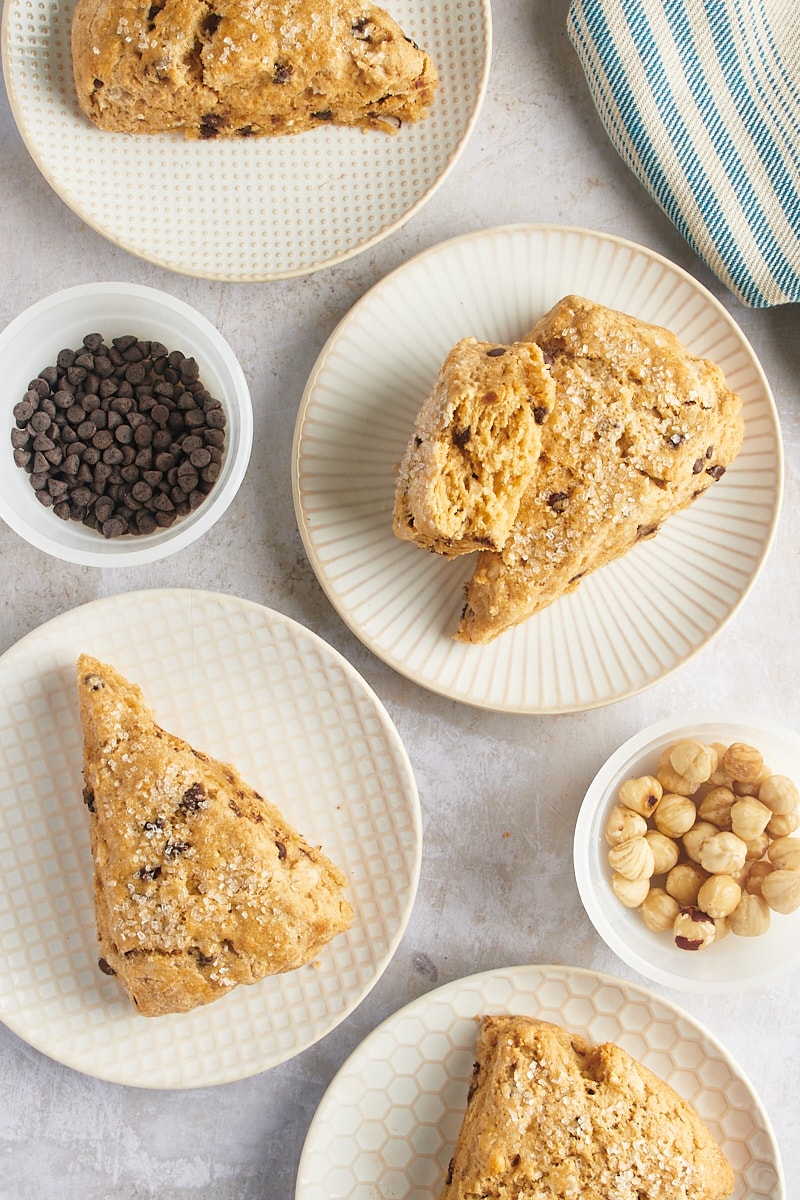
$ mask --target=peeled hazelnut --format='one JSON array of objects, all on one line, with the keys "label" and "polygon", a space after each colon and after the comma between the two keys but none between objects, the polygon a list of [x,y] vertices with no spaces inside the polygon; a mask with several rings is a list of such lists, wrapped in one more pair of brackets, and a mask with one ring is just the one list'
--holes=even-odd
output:
[{"label": "peeled hazelnut", "polygon": [[663,932],[672,928],[676,917],[680,910],[679,903],[662,888],[650,888],[647,895],[641,905],[640,911],[645,924],[652,932]]},{"label": "peeled hazelnut", "polygon": [[721,831],[716,826],[707,821],[697,821],[682,837],[682,844],[688,858],[695,863],[700,863],[700,850],[705,841],[711,836]]},{"label": "peeled hazelnut", "polygon": [[774,814],[787,814],[798,808],[800,804],[800,794],[794,783],[785,776],[777,775],[771,775],[760,787],[758,796],[759,800],[769,808]]},{"label": "peeled hazelnut", "polygon": [[733,833],[723,831],[713,835],[704,842],[700,849],[700,865],[707,871],[712,874],[726,873],[731,874],[738,873],[745,863],[747,848],[744,842]]},{"label": "peeled hazelnut", "polygon": [[758,776],[763,766],[763,758],[761,753],[757,748],[740,742],[730,744],[723,757],[721,766],[733,781],[750,782]]},{"label": "peeled hazelnut", "polygon": [[660,756],[656,772],[656,776],[664,791],[690,797],[699,787],[701,783],[688,780],[677,772],[671,763],[670,755],[672,747],[665,747]]},{"label": "peeled hazelnut", "polygon": [[678,774],[689,782],[698,784],[706,782],[714,769],[714,763],[711,755],[706,747],[701,743],[693,739],[684,739],[675,744],[670,750],[669,759],[671,766]]},{"label": "peeled hazelnut", "polygon": [[727,918],[729,928],[734,934],[745,937],[758,936],[766,932],[770,924],[770,909],[766,902],[761,896],[746,891],[742,894],[739,904]]},{"label": "peeled hazelnut", "polygon": [[717,754],[717,762],[709,778],[709,782],[716,787],[720,785],[730,787],[732,783],[732,779],[725,771],[722,765],[722,761],[727,748],[724,743],[714,742],[710,748]]},{"label": "peeled hazelnut", "polygon": [[732,832],[746,842],[751,840],[763,833],[772,815],[771,810],[759,800],[754,797],[746,797],[735,802],[731,808],[731,826]]},{"label": "peeled hazelnut", "polygon": [[605,839],[610,846],[619,844],[635,836],[644,836],[647,830],[647,824],[644,818],[630,809],[621,805],[615,805],[610,812],[605,831]]},{"label": "peeled hazelnut", "polygon": [[748,795],[757,796],[761,785],[772,773],[770,768],[765,764],[763,764],[761,770],[753,780],[749,781],[734,780],[732,785],[735,793],[741,796]]},{"label": "peeled hazelnut", "polygon": [[653,851],[654,861],[654,875],[664,874],[676,864],[679,858],[679,847],[674,840],[655,830],[648,830],[644,836]]},{"label": "peeled hazelnut", "polygon": [[764,877],[761,887],[761,895],[772,910],[784,914],[794,913],[800,906],[800,872],[794,870],[776,869]]},{"label": "peeled hazelnut", "polygon": [[766,831],[770,837],[776,838],[785,837],[796,831],[800,826],[800,809],[793,809],[790,813],[774,814],[767,826]]},{"label": "peeled hazelnut", "polygon": [[651,776],[645,776],[627,780],[620,787],[618,795],[619,803],[644,817],[650,817],[661,799],[663,792],[662,786],[657,779]]},{"label": "peeled hazelnut", "polygon": [[721,874],[712,876],[703,883],[699,890],[697,900],[698,906],[712,918],[727,917],[739,903],[742,891],[738,883],[728,875]]},{"label": "peeled hazelnut", "polygon": [[753,838],[745,841],[746,851],[746,861],[753,862],[762,858],[767,851],[770,841],[769,835],[765,831]]},{"label": "peeled hazelnut", "polygon": [[724,917],[722,918],[715,918],[715,943],[717,943],[723,939],[730,932],[728,919]]},{"label": "peeled hazelnut", "polygon": [[676,865],[668,874],[665,881],[665,890],[678,901],[681,907],[687,907],[696,903],[698,893],[701,885],[708,878],[708,874],[704,871],[700,865],[690,862],[683,862]]},{"label": "peeled hazelnut", "polygon": [[696,951],[713,943],[716,936],[715,922],[705,913],[691,906],[678,913],[673,924],[673,940],[679,949],[691,951]]},{"label": "peeled hazelnut", "polygon": [[608,853],[608,860],[613,870],[630,880],[649,879],[653,873],[654,862],[652,850],[643,836],[636,836],[611,848]]},{"label": "peeled hazelnut", "polygon": [[731,809],[736,800],[736,795],[730,788],[722,785],[717,785],[709,790],[702,798],[697,806],[697,814],[701,819],[712,823],[722,830],[731,830]]},{"label": "peeled hazelnut", "polygon": [[611,886],[617,899],[627,908],[638,908],[647,896],[650,886],[648,877],[635,880],[629,879],[618,873],[614,873],[611,879]]},{"label": "peeled hazelnut", "polygon": [[696,809],[693,801],[687,797],[676,793],[664,793],[654,816],[654,821],[658,831],[669,837],[679,837],[690,829],[695,822],[696,816]]},{"label": "peeled hazelnut", "polygon": [[745,886],[747,891],[752,894],[761,895],[762,886],[764,878],[775,869],[770,862],[764,860],[760,860],[752,863],[747,873]]},{"label": "peeled hazelnut", "polygon": [[773,841],[767,851],[767,856],[770,862],[776,869],[800,871],[800,838],[782,837]]}]

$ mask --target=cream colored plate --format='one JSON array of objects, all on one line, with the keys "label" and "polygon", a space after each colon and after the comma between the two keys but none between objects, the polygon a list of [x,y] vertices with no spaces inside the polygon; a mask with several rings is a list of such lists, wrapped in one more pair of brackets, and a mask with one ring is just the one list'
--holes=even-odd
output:
[{"label": "cream colored plate", "polygon": [[[554,714],[591,708],[639,692],[684,663],[718,632],[746,597],[768,552],[779,514],[783,466],[778,418],[768,384],[749,343],[725,309],[693,277],[648,249],[603,233],[559,227],[520,226],[494,229],[451,240],[414,258],[374,286],[342,320],[326,344],[308,381],[296,424],[293,465],[295,509],[301,534],[315,574],[343,619],[371,650],[395,669],[431,690],[486,709]],[[517,339],[558,299],[571,291],[673,330],[692,351],[717,361],[744,402],[746,433],[743,450],[725,476],[690,509],[668,521],[659,536],[583,581],[576,591],[485,647],[453,642],[472,556],[447,561],[393,538],[392,517],[395,474],[418,412],[450,347],[463,336],[502,341]]]},{"label": "cream colored plate", "polygon": [[298,1170],[295,1200],[435,1200],[440,1192],[462,1120],[475,1054],[477,1017],[484,1013],[529,1015],[567,1027],[594,1042],[615,1041],[673,1087],[694,1106],[729,1158],[737,1180],[731,1200],[786,1200],[780,1156],[769,1120],[745,1075],[729,1055],[692,1017],[651,993],[619,979],[591,971],[559,966],[523,966],[492,971],[455,981],[429,993],[397,1012],[370,1034],[343,1065],[326,1092],[309,1129]]},{"label": "cream colored plate", "polygon": [[[44,624],[0,658],[0,1019],[25,1041],[62,1063],[105,1080],[154,1088],[198,1087],[247,1077],[294,1056],[339,1024],[374,986],[394,952],[410,915],[418,880],[421,842],[419,803],[412,771],[396,730],[376,696],[349,664],[315,635],[277,612],[230,596],[186,590],[152,590],[95,601]],[[212,755],[236,764],[245,779],[270,798],[311,842],[319,844],[346,873],[355,914],[352,928],[325,947],[315,964],[232,991],[227,997],[187,1014],[148,1019],[136,1014],[116,981],[98,972],[87,814],[81,797],[82,738],[77,708],[75,665],[80,650],[101,657],[141,686],[161,725]]]},{"label": "cream colored plate", "polygon": [[485,92],[491,56],[490,0],[393,0],[389,8],[406,33],[433,56],[441,81],[430,115],[420,123],[403,127],[396,136],[330,128],[290,137],[220,141],[187,141],[181,136],[135,136],[104,133],[94,128],[79,111],[72,81],[69,32],[76,0],[5,0],[2,44],[5,81],[17,126],[36,165],[60,197],[88,224],[122,248],[162,267],[194,276],[233,281],[255,282],[305,274],[355,255],[402,225],[429,199],[456,161],[474,125]]}]

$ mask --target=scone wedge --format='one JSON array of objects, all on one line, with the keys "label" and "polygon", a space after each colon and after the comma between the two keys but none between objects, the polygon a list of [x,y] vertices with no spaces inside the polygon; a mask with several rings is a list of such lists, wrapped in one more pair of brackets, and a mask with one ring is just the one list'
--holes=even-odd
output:
[{"label": "scone wedge", "polygon": [[554,411],[542,429],[542,444],[537,467],[522,498],[514,525],[502,550],[481,553],[466,589],[466,604],[456,637],[463,642],[486,643],[574,589],[584,576],[626,553],[639,541],[654,536],[667,518],[687,507],[723,475],[740,450],[745,435],[741,399],[729,389],[719,366],[690,352],[673,333],[577,296],[566,296],[537,323],[528,336],[542,349],[557,388]]},{"label": "scone wedge", "polygon": [[595,1045],[559,1026],[520,1016],[486,1016],[481,1020],[476,1062],[465,1115],[440,1200],[622,1200],[724,1200],[732,1193],[735,1182],[730,1163],[693,1108],[668,1085],[614,1043]]},{"label": "scone wedge", "polygon": [[73,17],[71,47],[75,86],[81,110],[101,130],[131,134],[182,131],[191,138],[270,136],[298,133],[332,123],[395,132],[400,124],[425,117],[437,86],[436,69],[429,55],[415,45],[386,11],[362,0],[79,0]]},{"label": "scone wedge", "polygon": [[421,408],[397,475],[392,529],[397,537],[449,558],[486,548],[501,549],[515,520],[521,499],[535,469],[541,445],[541,429],[554,404],[555,388],[540,348],[532,343],[499,344],[468,337],[458,342],[447,355],[430,394]]},{"label": "scone wedge", "polygon": [[235,986],[300,967],[313,959],[332,938],[349,927],[353,910],[344,893],[346,877],[319,849],[309,845],[272,804],[247,785],[231,765],[215,760],[158,726],[138,687],[104,663],[84,653],[78,660],[77,687],[84,742],[84,799],[89,810],[94,873],[94,895],[101,970],[116,975],[138,1012],[146,1017],[187,1011],[226,995]]}]

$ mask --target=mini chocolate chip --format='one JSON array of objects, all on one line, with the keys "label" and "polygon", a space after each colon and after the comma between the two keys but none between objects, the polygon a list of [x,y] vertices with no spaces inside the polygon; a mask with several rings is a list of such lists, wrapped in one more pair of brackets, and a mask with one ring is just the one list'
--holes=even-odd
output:
[{"label": "mini chocolate chip", "polygon": [[693,462],[692,473],[695,474],[699,474],[703,469],[703,459],[698,459]]},{"label": "mini chocolate chip", "polygon": [[507,351],[506,347],[499,346],[491,349],[486,352],[488,357],[499,357],[505,355]]},{"label": "mini chocolate chip", "polygon": [[569,497],[568,493],[562,492],[554,492],[548,497],[547,502],[548,506],[555,512],[560,514],[566,511],[569,506]]},{"label": "mini chocolate chip", "polygon": [[161,865],[156,865],[151,867],[142,867],[137,873],[138,877],[144,880],[155,880],[160,877],[162,870]]},{"label": "mini chocolate chip", "polygon": [[278,851],[278,856],[279,860],[283,861],[287,856],[287,850],[285,844],[277,839],[275,843]]},{"label": "mini chocolate chip", "polygon": [[543,406],[536,406],[533,410],[534,420],[537,425],[542,425],[548,413],[548,409]]},{"label": "mini chocolate chip", "polygon": [[108,976],[112,976],[116,975],[116,971],[112,968],[104,958],[98,958],[98,966],[101,972]]},{"label": "mini chocolate chip", "polygon": [[722,464],[718,464],[706,469],[706,473],[710,475],[714,480],[718,480],[725,474],[726,468]]}]

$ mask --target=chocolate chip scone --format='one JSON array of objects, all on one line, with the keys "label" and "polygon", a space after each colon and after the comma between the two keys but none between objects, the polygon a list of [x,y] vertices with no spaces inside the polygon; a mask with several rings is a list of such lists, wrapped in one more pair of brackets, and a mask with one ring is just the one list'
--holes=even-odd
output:
[{"label": "chocolate chip scone", "polygon": [[466,604],[456,637],[465,642],[486,643],[574,589],[586,575],[626,553],[641,540],[654,536],[667,518],[690,505],[724,474],[740,450],[744,434],[741,399],[727,387],[722,371],[710,361],[692,355],[673,333],[576,296],[565,297],[535,325],[529,336],[543,349],[556,385],[556,404],[542,431],[542,446],[537,467],[521,501],[516,521],[501,552],[482,552],[466,589]]},{"label": "chocolate chip scone", "polygon": [[733,1191],[735,1179],[729,1162],[693,1107],[657,1076],[612,1042],[593,1047],[587,1040],[553,1024],[521,1016],[486,1016],[481,1020],[476,1062],[464,1118],[440,1200],[551,1200],[570,1197],[594,1200],[725,1200]]},{"label": "chocolate chip scone", "polygon": [[328,941],[350,926],[353,910],[344,895],[345,875],[317,848],[310,846],[288,823],[277,808],[244,782],[233,767],[213,759],[157,726],[139,688],[102,662],[85,654],[78,661],[78,698],[84,737],[84,798],[89,810],[94,872],[94,894],[101,970],[117,976],[140,1015],[151,1016],[187,1011],[226,995],[235,986],[300,967],[315,957]]},{"label": "chocolate chip scone", "polygon": [[417,47],[383,9],[355,0],[78,0],[72,23],[73,74],[80,108],[100,130],[128,133],[159,133],[181,130],[190,138],[295,134],[330,123],[395,132],[401,122],[413,122],[427,115],[438,82],[431,56]]},{"label": "chocolate chip scone", "polygon": [[555,388],[539,347],[532,343],[496,344],[469,337],[458,342],[445,358],[432,391],[419,413],[397,476],[393,522],[395,536],[450,558],[484,548],[502,549],[517,513],[520,501],[535,468],[541,444],[541,427],[554,404]]}]

